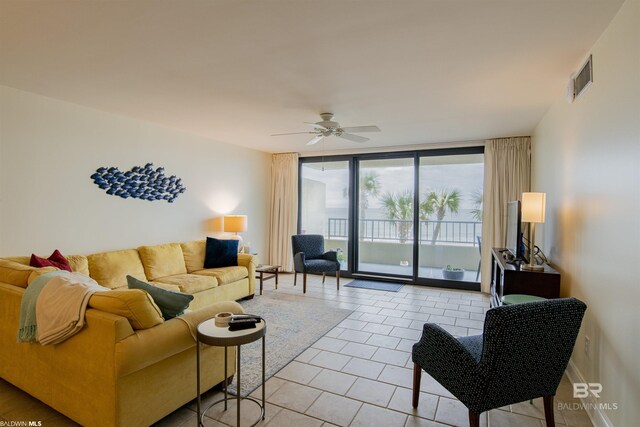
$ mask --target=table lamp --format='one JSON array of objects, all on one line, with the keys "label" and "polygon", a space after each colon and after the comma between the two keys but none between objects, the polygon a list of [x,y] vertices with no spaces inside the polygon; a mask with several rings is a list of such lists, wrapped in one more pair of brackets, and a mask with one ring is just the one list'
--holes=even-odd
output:
[{"label": "table lamp", "polygon": [[535,223],[545,223],[546,193],[534,192],[526,192],[522,194],[522,222],[528,222],[530,225],[530,243],[529,264],[522,265],[522,269],[527,270],[540,271],[544,269],[544,265],[537,265],[535,262],[534,247],[535,249]]},{"label": "table lamp", "polygon": [[237,233],[247,231],[247,215],[224,215],[224,232],[230,232],[234,233],[234,239],[238,240],[238,246],[239,250],[242,248],[243,238]]}]

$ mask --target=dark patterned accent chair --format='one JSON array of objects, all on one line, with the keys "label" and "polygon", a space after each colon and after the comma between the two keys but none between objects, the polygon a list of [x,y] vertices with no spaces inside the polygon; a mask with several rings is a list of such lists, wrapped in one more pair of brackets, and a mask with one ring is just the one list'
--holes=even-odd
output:
[{"label": "dark patterned accent chair", "polygon": [[324,283],[326,273],[335,273],[337,285],[337,289],[339,289],[340,275],[340,264],[338,260],[336,251],[324,252],[324,237],[321,235],[294,235],[291,237],[294,260],[294,287],[297,283],[297,273],[303,273],[303,293],[306,293],[307,273],[318,274],[322,273]]},{"label": "dark patterned accent chair", "polygon": [[414,364],[413,393],[413,408],[418,406],[422,368],[449,391],[469,409],[470,427],[479,427],[479,417],[482,412],[539,397],[543,397],[547,426],[554,426],[553,398],[569,361],[586,308],[583,302],[574,298],[565,298],[501,306],[487,311],[482,335],[455,338],[436,324],[425,324],[420,341],[413,346],[412,357]]}]

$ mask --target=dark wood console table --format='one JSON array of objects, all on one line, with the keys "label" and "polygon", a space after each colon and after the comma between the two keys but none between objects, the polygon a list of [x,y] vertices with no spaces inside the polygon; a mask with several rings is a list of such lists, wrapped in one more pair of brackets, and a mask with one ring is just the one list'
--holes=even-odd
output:
[{"label": "dark wood console table", "polygon": [[560,273],[549,266],[545,264],[543,271],[533,271],[521,270],[519,264],[514,264],[508,263],[506,253],[503,248],[492,248],[491,295],[491,307],[501,306],[502,295],[515,294],[521,294],[532,295],[547,298],[560,298],[560,285],[561,277]]}]

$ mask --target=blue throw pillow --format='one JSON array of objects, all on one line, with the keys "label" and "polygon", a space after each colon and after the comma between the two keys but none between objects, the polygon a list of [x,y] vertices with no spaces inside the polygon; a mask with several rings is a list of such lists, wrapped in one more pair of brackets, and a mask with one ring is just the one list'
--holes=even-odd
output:
[{"label": "blue throw pillow", "polygon": [[127,277],[128,289],[140,289],[146,291],[151,297],[161,311],[163,318],[166,320],[179,316],[185,311],[194,297],[189,294],[167,290],[152,285],[128,275]]},{"label": "blue throw pillow", "polygon": [[207,238],[206,243],[206,247],[204,267],[207,268],[215,268],[233,266],[238,266],[237,256],[238,258],[238,240],[223,240],[212,238]]}]

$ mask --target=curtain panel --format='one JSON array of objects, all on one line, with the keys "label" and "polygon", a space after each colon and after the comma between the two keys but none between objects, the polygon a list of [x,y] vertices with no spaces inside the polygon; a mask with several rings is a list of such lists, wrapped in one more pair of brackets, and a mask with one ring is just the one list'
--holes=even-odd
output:
[{"label": "curtain panel", "polygon": [[522,193],[530,190],[531,151],[531,137],[512,137],[486,140],[484,155],[485,162],[484,173],[484,192],[481,263],[481,286],[482,292],[488,293],[490,289],[491,271],[491,247],[505,247],[506,215],[507,202],[521,199]]},{"label": "curtain panel", "polygon": [[283,153],[281,154],[273,154],[272,159],[271,182],[270,225],[269,237],[270,247],[269,264],[282,266],[282,271],[289,272],[293,271],[291,236],[297,233],[298,201],[298,153]]}]

